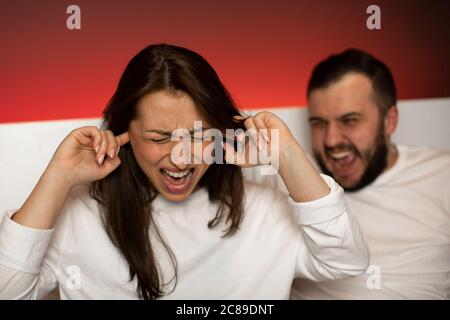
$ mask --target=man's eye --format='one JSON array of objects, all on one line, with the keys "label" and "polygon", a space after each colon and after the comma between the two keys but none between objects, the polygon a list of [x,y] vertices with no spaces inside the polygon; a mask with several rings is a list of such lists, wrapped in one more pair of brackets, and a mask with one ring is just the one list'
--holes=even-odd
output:
[{"label": "man's eye", "polygon": [[321,121],[311,121],[310,124],[312,127],[319,128],[323,127],[327,124],[325,122]]},{"label": "man's eye", "polygon": [[355,123],[359,120],[355,118],[349,118],[347,119],[343,119],[342,123],[343,122],[346,125],[350,125],[357,124]]}]

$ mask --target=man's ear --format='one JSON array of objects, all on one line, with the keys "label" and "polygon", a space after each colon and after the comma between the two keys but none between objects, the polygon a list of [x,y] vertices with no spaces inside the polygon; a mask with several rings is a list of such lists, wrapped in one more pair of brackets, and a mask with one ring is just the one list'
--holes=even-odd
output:
[{"label": "man's ear", "polygon": [[393,106],[391,107],[390,107],[386,114],[384,120],[385,132],[389,137],[393,134],[396,129],[398,122],[398,110],[397,106]]}]

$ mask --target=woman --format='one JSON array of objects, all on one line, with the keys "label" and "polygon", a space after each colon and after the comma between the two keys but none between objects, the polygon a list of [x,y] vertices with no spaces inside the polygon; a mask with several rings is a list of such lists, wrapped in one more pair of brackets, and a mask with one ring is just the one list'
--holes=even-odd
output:
[{"label": "woman", "polygon": [[[318,175],[285,124],[273,114],[265,112],[246,118],[240,116],[233,102],[212,67],[199,55],[184,48],[163,44],[146,47],[130,61],[104,113],[105,131],[90,126],[74,130],[61,143],[31,195],[17,212],[7,212],[0,226],[0,297],[5,298],[41,298],[59,284],[61,298],[82,299],[90,298],[123,299],[141,298],[268,299],[288,298],[292,281],[296,276],[317,280],[334,279],[361,274],[368,265],[367,249],[356,222],[347,211],[342,190],[331,178]],[[290,193],[289,197],[267,188],[243,181],[240,166],[250,166],[248,157],[238,164],[202,161],[194,151],[183,161],[175,161],[172,150],[178,143],[172,133],[184,128],[195,135],[194,121],[202,121],[203,129],[215,128],[222,132],[228,129],[246,128],[258,132],[277,132],[279,137],[279,173]],[[261,151],[265,148],[273,149],[275,143],[267,133],[262,140],[252,134],[253,141],[246,143],[247,151],[252,143]],[[224,143],[226,160],[239,158],[233,142]],[[192,150],[208,146],[207,139],[193,139]],[[220,160],[221,154],[216,152],[215,157]]]}]

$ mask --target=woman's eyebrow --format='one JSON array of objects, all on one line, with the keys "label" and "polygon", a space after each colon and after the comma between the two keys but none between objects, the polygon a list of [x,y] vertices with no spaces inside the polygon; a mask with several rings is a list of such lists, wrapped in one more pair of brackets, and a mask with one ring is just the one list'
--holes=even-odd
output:
[{"label": "woman's eyebrow", "polygon": [[[163,135],[169,135],[169,136],[173,133],[162,129],[152,129],[150,130],[144,130],[144,133],[155,133]],[[197,129],[192,129],[188,131],[191,135],[195,133],[201,131]],[[202,127],[202,132],[208,130],[212,128],[206,127],[207,128]]]},{"label": "woman's eyebrow", "polygon": [[149,130],[144,130],[144,133],[155,133],[163,135],[171,135],[171,132],[161,129],[153,129]]}]

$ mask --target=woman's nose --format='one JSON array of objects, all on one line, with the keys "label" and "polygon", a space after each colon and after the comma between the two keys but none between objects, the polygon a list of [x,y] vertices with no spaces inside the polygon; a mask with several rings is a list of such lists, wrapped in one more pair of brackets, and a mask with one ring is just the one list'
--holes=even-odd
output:
[{"label": "woman's nose", "polygon": [[185,141],[173,141],[169,144],[170,146],[169,150],[170,154],[169,156],[172,164],[179,170],[185,170],[191,163],[191,144]]}]

